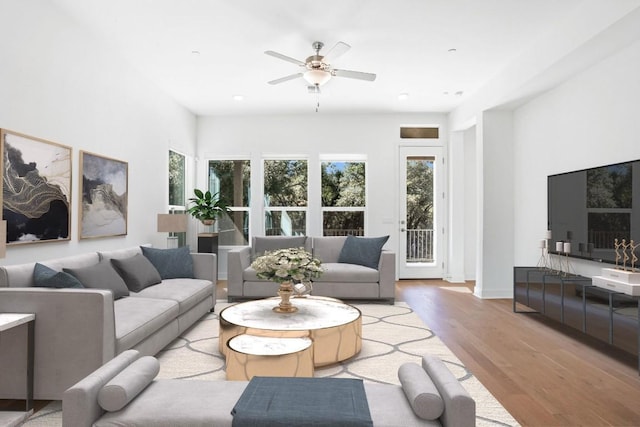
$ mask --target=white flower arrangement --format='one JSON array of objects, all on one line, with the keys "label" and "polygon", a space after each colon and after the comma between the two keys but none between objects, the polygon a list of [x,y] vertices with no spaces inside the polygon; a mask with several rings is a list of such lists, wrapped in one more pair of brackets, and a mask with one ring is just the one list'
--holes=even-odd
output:
[{"label": "white flower arrangement", "polygon": [[294,248],[280,249],[267,252],[263,255],[255,259],[251,265],[256,271],[258,277],[264,279],[273,281],[278,283],[293,282],[308,282],[312,279],[320,277],[323,271],[321,265],[321,261],[315,258],[302,247],[298,248]]}]

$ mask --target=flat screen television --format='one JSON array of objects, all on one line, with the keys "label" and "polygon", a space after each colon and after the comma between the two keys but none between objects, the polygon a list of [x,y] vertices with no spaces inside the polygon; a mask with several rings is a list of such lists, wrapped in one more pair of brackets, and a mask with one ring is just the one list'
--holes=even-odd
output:
[{"label": "flat screen television", "polygon": [[[586,169],[548,176],[548,228],[551,232],[549,251],[553,253],[559,253],[556,246],[558,242],[570,243],[570,256],[601,262],[616,263],[615,239],[622,243],[623,238],[627,244],[633,239],[635,244],[640,244],[640,160],[636,160]],[[635,252],[640,257],[640,248]]]}]

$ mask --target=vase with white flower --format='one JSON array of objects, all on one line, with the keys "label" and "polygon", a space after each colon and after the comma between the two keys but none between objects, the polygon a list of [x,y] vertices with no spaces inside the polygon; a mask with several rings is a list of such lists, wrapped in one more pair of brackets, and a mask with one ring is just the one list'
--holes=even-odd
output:
[{"label": "vase with white flower", "polygon": [[288,248],[265,252],[265,254],[255,259],[251,265],[255,270],[258,277],[264,279],[279,283],[278,295],[281,299],[280,305],[274,307],[274,311],[285,313],[292,313],[297,311],[297,308],[289,301],[294,292],[294,283],[307,283],[316,278],[320,277],[323,271],[320,261],[302,247],[298,248]]}]

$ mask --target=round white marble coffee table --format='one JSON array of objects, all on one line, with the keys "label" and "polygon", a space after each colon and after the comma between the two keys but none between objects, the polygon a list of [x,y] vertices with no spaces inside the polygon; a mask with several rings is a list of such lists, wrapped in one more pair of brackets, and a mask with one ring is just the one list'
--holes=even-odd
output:
[{"label": "round white marble coffee table", "polygon": [[357,308],[332,298],[316,297],[292,298],[293,303],[299,310],[294,313],[279,313],[272,310],[279,302],[278,298],[250,301],[233,305],[220,311],[220,329],[219,350],[227,358],[229,350],[228,343],[230,339],[238,335],[262,336],[280,338],[292,338],[309,337],[313,343],[313,363],[315,367],[333,364],[351,358],[361,350],[362,340],[362,326],[361,313]]}]

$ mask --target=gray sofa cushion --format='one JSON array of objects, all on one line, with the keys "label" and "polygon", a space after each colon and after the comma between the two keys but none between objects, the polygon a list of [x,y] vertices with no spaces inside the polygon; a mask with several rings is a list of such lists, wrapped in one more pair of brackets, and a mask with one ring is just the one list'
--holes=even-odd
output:
[{"label": "gray sofa cushion", "polygon": [[429,420],[434,420],[439,418],[444,412],[444,402],[431,378],[429,377],[422,367],[414,363],[405,363],[398,369],[398,377],[402,385],[403,390],[414,412],[421,418]]},{"label": "gray sofa cushion", "polygon": [[138,297],[128,297],[114,302],[115,329],[116,341],[116,354],[133,347],[165,326],[178,317],[179,313],[179,306],[177,302],[169,299],[157,299]]},{"label": "gray sofa cushion", "polygon": [[[92,425],[95,427],[138,426],[170,427],[183,426],[196,427],[231,426],[233,419],[231,410],[247,385],[247,381],[211,381],[165,379],[152,382],[145,390],[141,399],[135,399],[120,411],[106,413]],[[176,396],[184,396],[184,399],[176,399]]]},{"label": "gray sofa cushion", "polygon": [[265,237],[256,237],[253,239],[252,250],[252,257],[255,258],[260,256],[269,251],[273,251],[279,249],[294,248],[305,247],[307,236],[267,236]]},{"label": "gray sofa cushion", "polygon": [[378,270],[360,265],[355,264],[333,263],[323,263],[322,267],[324,271],[320,278],[312,280],[314,283],[319,282],[365,283],[378,283],[380,274]]},{"label": "gray sofa cushion", "polygon": [[37,262],[34,267],[33,274],[34,286],[39,287],[62,288],[84,288],[80,281],[73,276],[65,272],[59,272]]},{"label": "gray sofa cushion", "polygon": [[144,356],[134,362],[117,375],[101,388],[98,394],[98,403],[104,410],[112,412],[121,410],[124,407],[152,382],[159,372],[160,367],[157,359],[150,356]]},{"label": "gray sofa cushion", "polygon": [[135,292],[139,292],[149,286],[157,284],[161,282],[160,274],[150,261],[146,257],[141,254],[137,254],[130,258],[118,259],[112,258],[110,262],[121,277],[130,291]]},{"label": "gray sofa cushion", "polygon": [[160,249],[142,246],[141,249],[144,256],[147,257],[160,274],[162,279],[185,278],[193,278],[193,260],[190,253],[189,247],[184,247],[172,249]]},{"label": "gray sofa cushion", "polygon": [[[365,382],[364,384],[370,411],[374,426],[390,427],[405,426],[421,426],[442,427],[440,420],[427,420],[419,418],[412,409],[403,391],[401,386],[389,384],[382,384]],[[473,418],[471,423],[475,422],[475,418]]]},{"label": "gray sofa cushion", "polygon": [[322,263],[337,263],[339,255],[344,245],[346,238],[345,236],[334,236],[330,237],[313,237],[313,253],[314,257],[319,259]]},{"label": "gray sofa cushion", "polygon": [[111,290],[114,295],[114,300],[124,297],[129,295],[129,290],[123,280],[111,265],[110,262],[100,262],[92,266],[77,268],[63,268],[63,271],[72,275],[81,282],[85,288],[106,289]]},{"label": "gray sofa cushion", "polygon": [[348,263],[361,265],[377,269],[379,264],[380,256],[383,247],[389,238],[389,236],[385,236],[372,238],[347,236],[342,249],[338,258],[338,262],[343,263]]},{"label": "gray sofa cushion", "polygon": [[214,287],[211,281],[198,279],[166,279],[159,284],[146,288],[138,293],[132,294],[132,297],[138,297],[173,300],[179,304],[179,314],[184,314],[208,296],[213,294]]},{"label": "gray sofa cushion", "polygon": [[100,261],[114,259],[121,259],[130,258],[138,254],[142,254],[141,246],[135,246],[131,247],[120,249],[105,251],[98,251],[98,254]]}]

